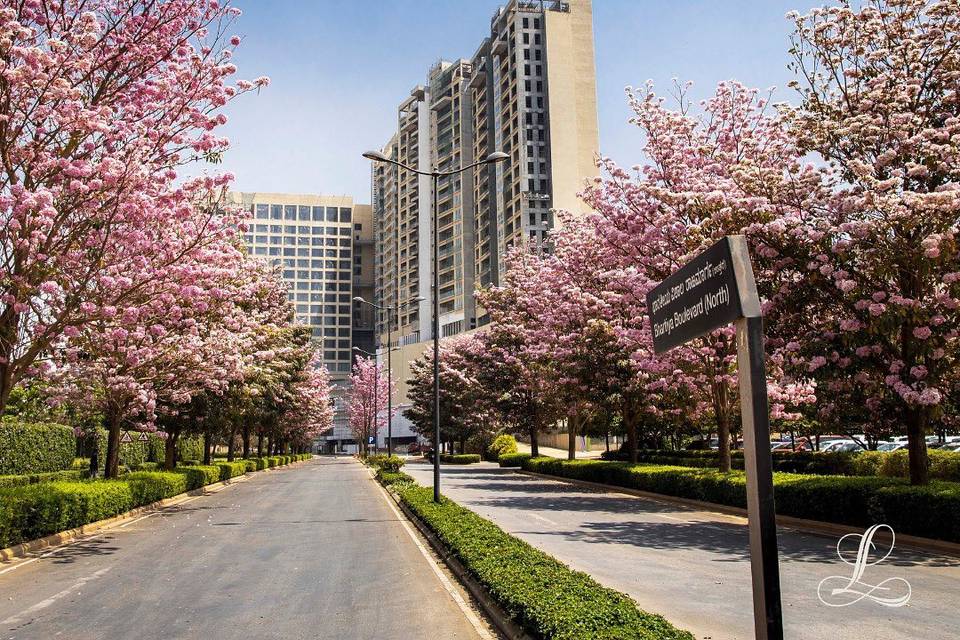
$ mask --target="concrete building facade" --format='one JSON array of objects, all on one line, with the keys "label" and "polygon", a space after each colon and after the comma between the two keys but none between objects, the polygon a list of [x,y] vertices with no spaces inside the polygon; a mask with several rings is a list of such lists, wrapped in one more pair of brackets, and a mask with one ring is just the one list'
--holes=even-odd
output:
[{"label": "concrete building facade", "polygon": [[[505,257],[512,246],[524,244],[547,248],[547,233],[555,227],[554,209],[584,210],[576,194],[597,172],[593,161],[599,149],[591,0],[512,0],[492,16],[489,34],[470,59],[437,62],[428,72],[426,85],[417,86],[398,108],[398,131],[380,151],[389,157],[424,171],[456,169],[500,150],[510,156],[506,162],[484,166],[440,180],[438,187],[440,338],[475,329],[488,321],[483,310],[474,304],[474,289],[498,284],[505,268]],[[431,340],[432,272],[432,179],[383,163],[375,163],[372,170],[374,215],[377,232],[376,296],[384,308],[377,318],[382,345],[386,344],[388,309],[402,308],[393,325],[394,345],[402,347]],[[418,305],[405,303],[420,297]]]}]

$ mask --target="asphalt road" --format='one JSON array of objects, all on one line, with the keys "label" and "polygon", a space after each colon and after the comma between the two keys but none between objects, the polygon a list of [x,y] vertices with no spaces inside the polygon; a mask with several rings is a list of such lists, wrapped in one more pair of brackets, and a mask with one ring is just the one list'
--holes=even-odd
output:
[{"label": "asphalt road", "polygon": [[[613,492],[598,492],[561,482],[526,476],[484,463],[466,467],[442,466],[442,493],[488,518],[506,530],[613,588],[628,593],[646,610],[662,614],[676,625],[713,640],[747,640],[753,637],[752,600],[746,522],[744,518],[697,510]],[[862,580],[875,585],[890,577],[902,577],[913,587],[909,604],[899,608],[886,607],[867,599],[844,607],[829,607],[818,601],[818,584],[832,574],[849,579],[854,568],[838,559],[835,539],[780,528],[779,534],[785,637],[792,640],[855,639],[871,640],[902,639],[942,640],[958,638],[960,618],[960,560],[921,553],[897,547],[883,563],[867,568]],[[423,484],[432,484],[431,466],[410,463],[403,469]],[[888,583],[887,587],[903,593],[902,583]]]},{"label": "asphalt road", "polygon": [[348,458],[319,460],[250,476],[247,481],[71,545],[35,561],[15,567],[0,563],[0,639],[137,640],[210,639],[473,639],[481,637],[454,600],[362,466]]}]

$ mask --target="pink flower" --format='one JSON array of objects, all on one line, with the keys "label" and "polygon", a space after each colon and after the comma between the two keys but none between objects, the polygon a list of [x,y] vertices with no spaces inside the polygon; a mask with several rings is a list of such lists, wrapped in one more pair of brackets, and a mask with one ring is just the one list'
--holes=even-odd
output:
[{"label": "pink flower", "polygon": [[926,326],[921,326],[923,327],[918,327],[913,330],[913,336],[919,339],[926,340],[933,334],[930,328]]}]

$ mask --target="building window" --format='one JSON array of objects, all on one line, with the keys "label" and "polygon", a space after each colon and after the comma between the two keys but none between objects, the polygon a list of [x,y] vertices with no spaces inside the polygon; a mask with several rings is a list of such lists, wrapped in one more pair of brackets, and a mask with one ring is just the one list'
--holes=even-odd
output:
[{"label": "building window", "polygon": [[338,220],[337,213],[337,207],[326,207],[326,220],[329,221],[335,222]]}]

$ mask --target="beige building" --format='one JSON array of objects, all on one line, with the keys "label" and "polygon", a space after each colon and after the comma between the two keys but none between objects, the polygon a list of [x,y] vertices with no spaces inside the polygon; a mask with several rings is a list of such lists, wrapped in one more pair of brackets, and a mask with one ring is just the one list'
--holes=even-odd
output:
[{"label": "beige building", "polygon": [[[385,155],[423,171],[448,170],[467,165],[497,150],[508,154],[510,160],[440,180],[437,197],[439,209],[439,290],[441,338],[483,326],[488,320],[473,298],[475,288],[498,284],[504,270],[504,257],[512,246],[523,242],[546,247],[547,232],[554,227],[554,209],[581,210],[586,206],[575,196],[597,172],[593,161],[599,149],[591,0],[512,0],[492,17],[489,34],[470,59],[437,62],[428,72],[426,85],[416,87],[399,106],[397,133],[381,150]],[[400,307],[399,320],[394,325],[393,343],[402,347],[431,340],[432,270],[432,179],[386,164],[373,164],[373,207],[377,230],[377,298],[386,309]],[[385,346],[387,314],[383,311],[377,321]]]},{"label": "beige building", "polygon": [[370,205],[354,204],[352,197],[278,193],[236,192],[229,195],[231,203],[240,205],[252,215],[251,226],[245,238],[249,252],[277,267],[288,287],[288,298],[294,303],[298,322],[310,326],[334,385],[339,390],[333,432],[326,437],[330,443],[337,442],[343,448],[352,446],[352,435],[348,427],[343,402],[339,399],[346,387],[353,361],[355,346],[369,352],[375,351],[375,314],[370,307],[353,301],[356,295],[372,301],[375,294],[374,261],[375,245],[372,209]]}]

